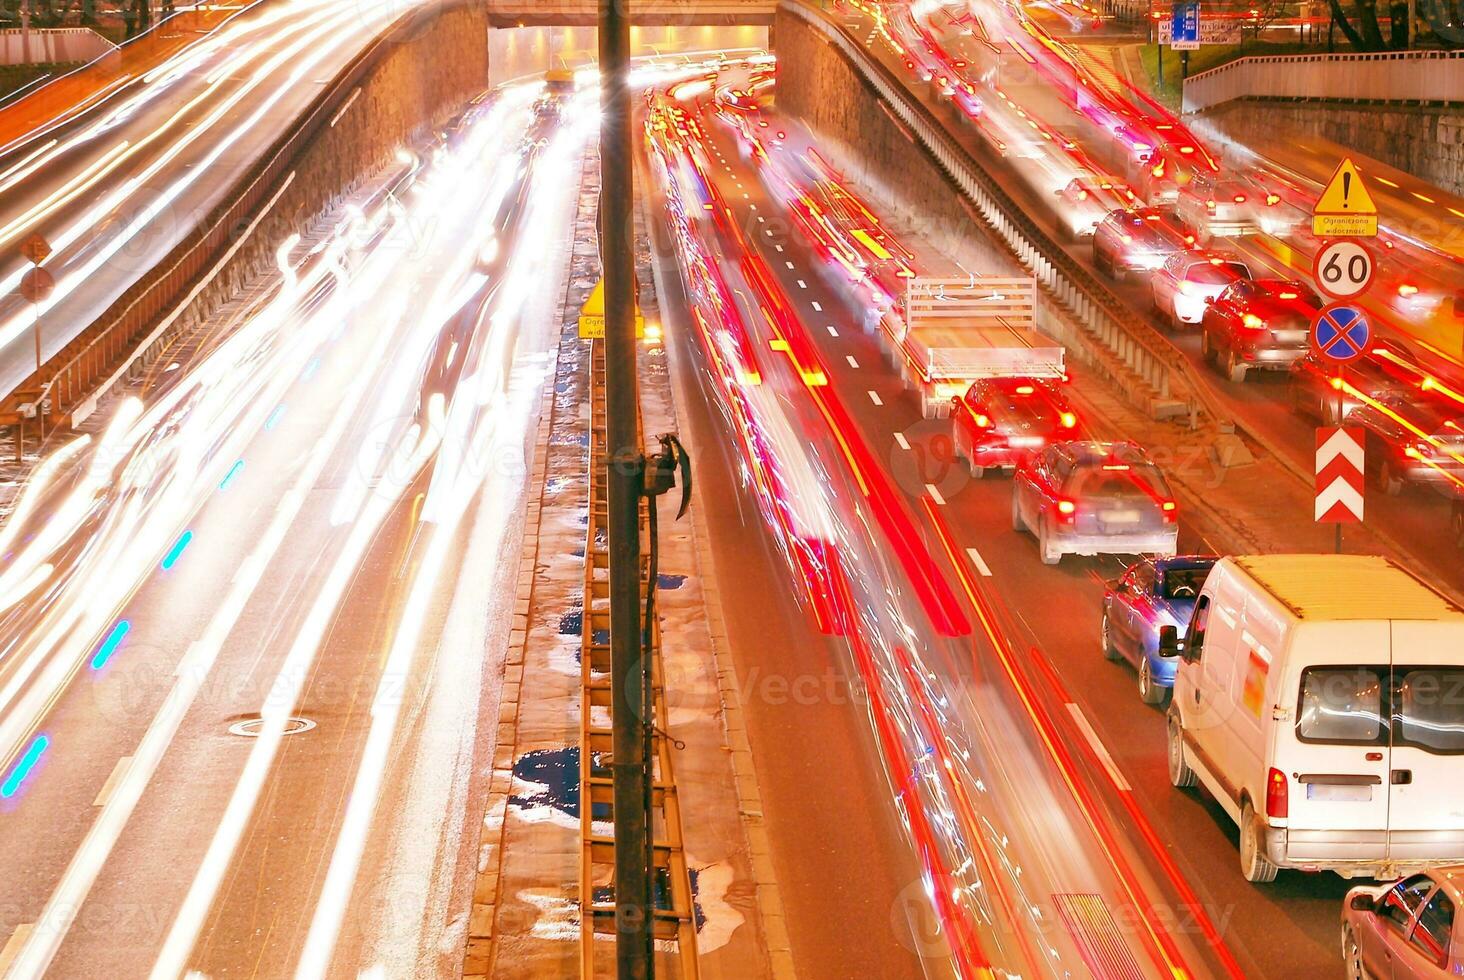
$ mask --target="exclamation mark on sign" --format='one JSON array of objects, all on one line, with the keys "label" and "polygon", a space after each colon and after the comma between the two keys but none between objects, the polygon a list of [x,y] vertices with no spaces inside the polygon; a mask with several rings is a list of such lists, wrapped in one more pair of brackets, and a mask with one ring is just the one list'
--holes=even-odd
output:
[{"label": "exclamation mark on sign", "polygon": [[1350,207],[1349,199],[1350,193],[1350,185],[1352,181],[1352,174],[1349,172],[1343,172],[1342,177],[1343,203],[1343,208],[1346,209]]}]

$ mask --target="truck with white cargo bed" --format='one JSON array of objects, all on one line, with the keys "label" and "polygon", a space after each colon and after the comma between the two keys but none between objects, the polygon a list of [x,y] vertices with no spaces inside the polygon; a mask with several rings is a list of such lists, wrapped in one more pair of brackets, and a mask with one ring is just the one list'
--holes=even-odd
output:
[{"label": "truck with white cargo bed", "polygon": [[916,277],[909,279],[903,300],[881,316],[880,325],[888,338],[891,355],[908,385],[920,391],[923,415],[928,418],[948,414],[953,397],[963,394],[975,379],[997,377],[1059,379],[1065,376],[1065,348],[1040,332],[1036,325],[1036,280],[1029,277],[974,276],[963,278]]}]

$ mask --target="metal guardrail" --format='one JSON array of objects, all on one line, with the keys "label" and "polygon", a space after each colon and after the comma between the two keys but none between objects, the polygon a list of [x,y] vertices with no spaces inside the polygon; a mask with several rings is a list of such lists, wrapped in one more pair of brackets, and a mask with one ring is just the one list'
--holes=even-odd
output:
[{"label": "metal guardrail", "polygon": [[[1112,363],[1104,365],[1134,401],[1158,417],[1187,414],[1195,425],[1202,411],[1217,421],[1229,418],[1221,403],[1196,376],[1189,360],[1095,276],[1070,256],[1048,233],[1036,225],[990,173],[966,151],[929,109],[914,97],[887,67],[871,57],[835,21],[795,0],[782,0],[781,8],[821,32],[877,93],[897,123],[931,154],[979,220],[991,228],[1023,266],[1033,274],[1044,291],[1091,341],[1090,349]],[[1141,384],[1153,397],[1133,388]]]},{"label": "metal guardrail", "polygon": [[251,227],[250,219],[286,181],[297,158],[334,121],[357,87],[402,37],[416,28],[418,18],[472,5],[473,0],[443,0],[398,19],[346,65],[296,120],[240,179],[222,203],[162,260],[117,299],[91,326],[87,327],[17,388],[0,399],[0,424],[19,424],[26,417],[20,406],[50,404],[46,414],[53,426],[65,421],[76,407],[86,402],[95,384],[111,377],[117,363],[134,350],[139,340],[151,337],[153,325],[181,302],[190,300],[198,285],[214,272],[217,260],[236,245],[240,232]]},{"label": "metal guardrail", "polygon": [[1233,100],[1246,98],[1413,103],[1464,103],[1464,51],[1429,51],[1261,56],[1246,57],[1189,77],[1184,81],[1182,111],[1187,114],[1199,112]]},{"label": "metal guardrail", "polygon": [[[609,580],[606,432],[605,367],[603,341],[591,341],[589,491],[581,633],[581,684],[579,787],[581,840],[579,895],[581,913],[580,976],[584,980],[606,976],[608,968],[595,954],[612,947],[595,936],[614,935],[616,910],[614,880],[615,838],[596,832],[595,825],[613,821],[614,774],[606,761],[612,751]],[[673,738],[659,726],[668,718],[659,619],[653,616],[649,633],[652,689],[651,782],[654,919],[653,936],[657,941],[675,943],[680,980],[699,980],[695,912],[683,842],[680,804],[671,751]],[[650,581],[648,552],[642,549],[641,598],[656,584]],[[640,502],[640,534],[648,537],[648,507],[656,505],[643,497]]]}]

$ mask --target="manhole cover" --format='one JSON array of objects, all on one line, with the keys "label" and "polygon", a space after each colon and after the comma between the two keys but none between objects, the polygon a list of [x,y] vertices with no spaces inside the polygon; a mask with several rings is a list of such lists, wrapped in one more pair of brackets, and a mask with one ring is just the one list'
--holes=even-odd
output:
[{"label": "manhole cover", "polygon": [[[265,722],[262,718],[253,718],[240,721],[230,725],[228,730],[231,734],[247,737],[259,737]],[[287,720],[282,735],[290,735],[308,732],[316,727],[316,723],[308,719],[297,717],[292,717]]]}]

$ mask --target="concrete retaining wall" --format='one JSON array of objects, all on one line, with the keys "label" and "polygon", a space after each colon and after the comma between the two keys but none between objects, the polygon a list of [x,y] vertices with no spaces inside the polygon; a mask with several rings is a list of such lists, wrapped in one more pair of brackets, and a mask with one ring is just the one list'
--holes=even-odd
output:
[{"label": "concrete retaining wall", "polygon": [[[174,325],[133,361],[133,370],[141,369],[199,326],[257,276],[275,274],[275,249],[291,234],[301,230],[367,177],[390,163],[397,150],[425,130],[443,123],[485,90],[488,78],[487,17],[481,5],[426,9],[408,29],[398,31],[400,38],[360,86],[353,102],[310,141],[295,163],[293,181],[221,270],[178,317]],[[237,233],[243,235],[249,223],[242,221]],[[200,225],[208,218],[197,215]]]},{"label": "concrete retaining wall", "polygon": [[1323,138],[1388,164],[1456,194],[1464,194],[1464,110],[1454,108],[1335,104],[1317,101],[1293,102],[1248,99],[1231,102],[1202,115],[1203,121],[1241,143],[1260,137],[1270,138],[1278,132]]},{"label": "concrete retaining wall", "polygon": [[773,26],[773,48],[778,57],[779,71],[776,99],[780,109],[803,120],[821,136],[821,146],[847,174],[876,191],[877,203],[901,224],[915,228],[942,253],[975,273],[1022,274],[1015,262],[1006,251],[993,243],[967,210],[966,204],[929,156],[908,137],[901,124],[881,108],[880,99],[843,57],[802,21],[780,10]]}]

